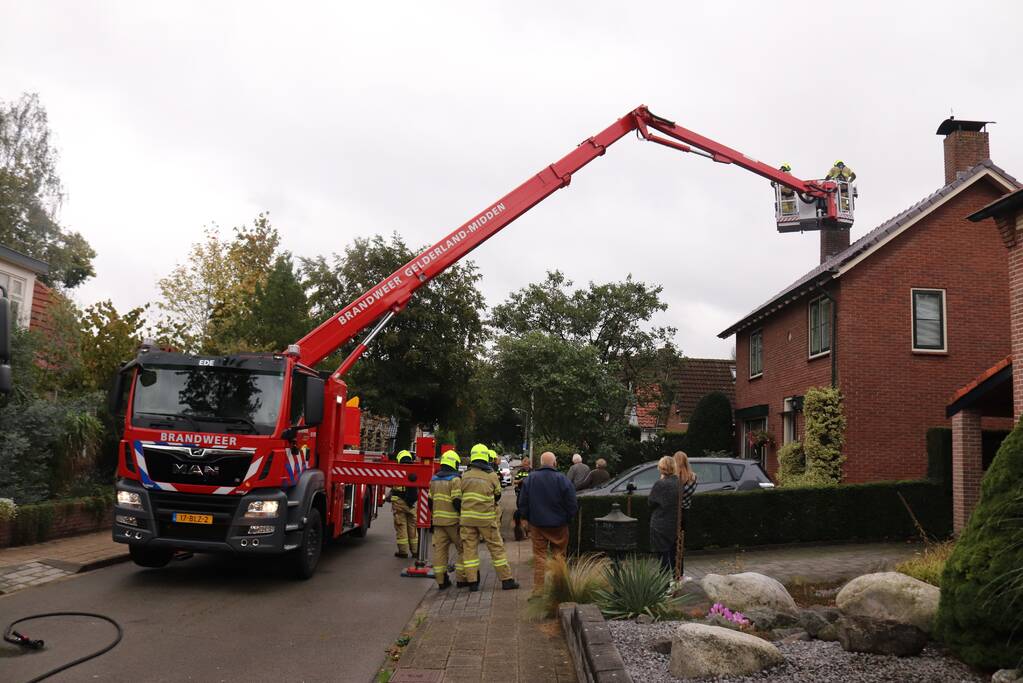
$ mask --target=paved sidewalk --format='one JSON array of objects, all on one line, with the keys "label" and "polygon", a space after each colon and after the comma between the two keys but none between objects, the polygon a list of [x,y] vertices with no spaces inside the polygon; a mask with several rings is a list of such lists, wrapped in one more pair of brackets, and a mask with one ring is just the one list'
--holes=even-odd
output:
[{"label": "paved sidewalk", "polygon": [[31,586],[45,583],[81,572],[128,560],[127,545],[115,543],[111,538],[110,531],[104,531],[54,540],[32,545],[11,547],[0,549],[0,594],[9,593]]},{"label": "paved sidewalk", "polygon": [[890,543],[838,544],[765,548],[761,549],[697,552],[686,555],[685,574],[698,579],[709,573],[724,574],[746,572],[758,572],[772,577],[783,583],[797,582],[808,583],[835,583],[868,573],[893,570],[895,566],[923,548],[920,543]]},{"label": "paved sidewalk", "polygon": [[524,614],[532,586],[531,547],[529,541],[517,542],[512,540],[511,523],[514,495],[511,489],[505,489],[503,534],[512,570],[522,588],[512,591],[502,591],[484,547],[481,545],[481,590],[475,593],[453,587],[442,592],[431,586],[421,606],[420,614],[425,616],[398,662],[390,683],[431,682],[463,683],[484,681],[488,683],[574,683],[576,677],[557,621],[529,622]]}]

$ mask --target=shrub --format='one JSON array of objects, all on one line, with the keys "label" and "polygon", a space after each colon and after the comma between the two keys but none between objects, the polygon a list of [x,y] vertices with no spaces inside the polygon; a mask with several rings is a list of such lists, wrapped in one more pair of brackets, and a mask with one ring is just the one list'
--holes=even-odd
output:
[{"label": "shrub", "polygon": [[702,397],[695,407],[689,421],[688,434],[690,456],[702,457],[707,451],[727,451],[731,453],[734,446],[732,409],[729,400],[724,393],[714,392]]},{"label": "shrub", "polygon": [[[940,485],[929,481],[907,481],[832,485],[809,488],[789,488],[700,494],[694,497],[687,519],[686,548],[739,547],[806,542],[899,540],[919,537],[919,533],[898,494],[902,495],[928,536],[947,539],[951,532],[951,499],[944,495]],[[570,524],[570,549],[577,552],[594,551],[593,520],[608,513],[613,503],[619,503],[623,511],[638,519],[638,552],[649,552],[649,515],[646,496],[579,496],[579,517]]]},{"label": "shrub", "polygon": [[803,446],[806,456],[806,476],[812,482],[840,482],[842,478],[842,464],[844,460],[841,451],[844,444],[844,436],[846,421],[842,408],[842,396],[837,388],[829,387],[813,387],[807,390],[804,399],[805,431]]},{"label": "shrub", "polygon": [[4,522],[12,520],[17,514],[17,506],[13,500],[9,498],[0,498],[0,522]]},{"label": "shrub", "polygon": [[611,561],[599,554],[588,554],[568,562],[562,558],[553,558],[547,565],[548,569],[540,600],[531,604],[530,611],[536,616],[555,617],[559,606],[562,602],[591,603],[597,602],[597,591],[608,586],[607,573]]},{"label": "shrub", "polygon": [[672,573],[656,559],[647,557],[630,557],[612,566],[607,574],[608,587],[597,591],[597,600],[603,615],[613,619],[626,619],[645,614],[657,619],[667,616],[674,611],[680,601],[671,595]]},{"label": "shrub", "polygon": [[941,543],[930,543],[908,560],[904,561],[896,566],[897,571],[917,579],[940,587],[940,580],[944,567],[954,548],[954,541],[948,541]]},{"label": "shrub", "polygon": [[1013,432],[1006,438],[981,483],[981,496],[946,565],[941,581],[941,595],[935,631],[950,649],[966,662],[975,666],[993,668],[1015,668],[1023,661],[1023,537],[1023,425],[1017,425]]},{"label": "shrub", "polygon": [[779,469],[777,473],[777,480],[780,485],[792,485],[798,482],[800,477],[805,474],[806,461],[804,450],[800,441],[791,441],[780,448],[777,453],[779,464]]}]

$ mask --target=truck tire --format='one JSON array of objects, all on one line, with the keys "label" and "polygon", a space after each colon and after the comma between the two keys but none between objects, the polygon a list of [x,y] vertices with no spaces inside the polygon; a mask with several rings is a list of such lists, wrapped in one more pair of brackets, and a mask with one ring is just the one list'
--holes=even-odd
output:
[{"label": "truck tire", "polygon": [[292,574],[298,579],[303,580],[309,579],[315,572],[322,550],[323,538],[322,527],[322,519],[318,509],[312,508],[302,533],[302,541],[298,548],[291,553],[290,561]]},{"label": "truck tire", "polygon": [[160,568],[166,566],[172,558],[174,553],[173,549],[165,548],[150,548],[138,545],[129,544],[129,553],[132,560],[135,564],[141,567],[152,568]]},{"label": "truck tire", "polygon": [[350,532],[350,535],[356,538],[365,538],[371,525],[372,503],[370,496],[364,497],[363,510],[363,516],[364,524],[356,529]]}]

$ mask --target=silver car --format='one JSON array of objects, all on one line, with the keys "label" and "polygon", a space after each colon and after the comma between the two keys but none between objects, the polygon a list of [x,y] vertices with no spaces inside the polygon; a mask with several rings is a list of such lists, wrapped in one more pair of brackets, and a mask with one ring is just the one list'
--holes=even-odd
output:
[{"label": "silver car", "polygon": [[[775,487],[758,462],[753,460],[730,458],[694,458],[689,461],[697,477],[697,493],[717,491],[740,491]],[[660,478],[656,460],[636,466],[608,481],[603,487],[581,491],[577,495],[622,495],[631,492],[640,495],[647,495],[655,482]]]}]

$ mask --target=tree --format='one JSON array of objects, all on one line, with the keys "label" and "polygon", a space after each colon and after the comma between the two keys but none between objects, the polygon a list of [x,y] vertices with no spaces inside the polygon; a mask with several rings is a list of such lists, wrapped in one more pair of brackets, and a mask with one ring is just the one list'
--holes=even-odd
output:
[{"label": "tree", "polygon": [[143,326],[148,305],[132,309],[123,315],[118,312],[110,300],[104,300],[87,307],[81,316],[81,355],[87,386],[95,390],[104,390],[108,388],[121,365],[135,356],[136,351],[143,338]]},{"label": "tree", "polygon": [[278,232],[270,223],[268,214],[260,213],[250,226],[234,227],[234,238],[224,242],[216,225],[206,228],[204,241],[193,244],[186,263],[176,265],[169,275],[157,281],[162,297],[160,307],[166,315],[163,332],[186,351],[209,353],[234,351],[242,344],[245,330],[251,327],[249,322],[257,285],[265,282],[274,263],[280,240]]},{"label": "tree", "polygon": [[732,411],[729,399],[723,393],[713,392],[701,398],[695,407],[689,421],[688,432],[689,455],[699,457],[708,452],[732,451],[734,447],[732,424]]},{"label": "tree", "polygon": [[51,145],[47,113],[35,94],[25,94],[16,102],[0,103],[0,243],[49,264],[49,273],[41,278],[49,284],[73,288],[95,274],[92,265],[95,252],[80,233],[66,230],[59,225],[56,217],[64,194],[57,170],[57,152]]},{"label": "tree", "polygon": [[311,328],[311,320],[305,291],[295,271],[290,253],[278,255],[265,281],[256,283],[250,307],[251,311],[247,317],[237,319],[235,331],[246,347],[259,351],[281,351],[304,336]]},{"label": "tree", "polygon": [[517,336],[538,330],[564,340],[592,345],[602,363],[616,365],[625,382],[637,387],[659,361],[657,349],[668,348],[673,350],[672,339],[676,330],[670,327],[644,328],[654,314],[668,308],[660,298],[663,286],[651,286],[628,277],[624,281],[599,284],[590,283],[587,288],[572,290],[573,283],[559,271],[549,271],[544,282],[531,284],[511,294],[506,302],[494,307],[488,324],[501,332]]},{"label": "tree", "polygon": [[806,391],[804,398],[805,434],[802,444],[805,454],[805,462],[807,483],[839,483],[843,475],[842,465],[844,458],[842,451],[846,421],[842,407],[842,396],[838,389],[833,387],[812,387]]},{"label": "tree", "polygon": [[1023,603],[1023,427],[1019,424],[1003,442],[982,480],[980,499],[945,566],[941,581],[941,595],[934,631],[942,642],[966,662],[974,666],[990,669],[1019,667],[1023,657],[1023,617],[1019,606]]},{"label": "tree", "polygon": [[[474,364],[485,335],[480,313],[484,306],[483,298],[476,286],[481,274],[472,262],[466,261],[453,266],[420,289],[405,308],[374,341],[368,352],[353,368],[347,378],[352,392],[359,394],[374,413],[394,415],[399,419],[398,446],[407,445],[416,424],[457,429],[466,424],[473,400],[468,390]],[[342,255],[334,254],[329,261],[324,257],[302,260],[303,279],[315,320],[322,322],[413,258],[414,254],[396,233],[386,240],[380,235],[355,240]],[[358,341],[353,340],[321,365],[332,370]]]},{"label": "tree", "polygon": [[628,392],[619,380],[601,360],[597,349],[590,345],[535,331],[519,336],[508,335],[498,339],[494,355],[496,384],[512,405],[531,412],[535,435],[538,439],[567,441],[573,443],[595,445],[618,436],[624,429]]}]

